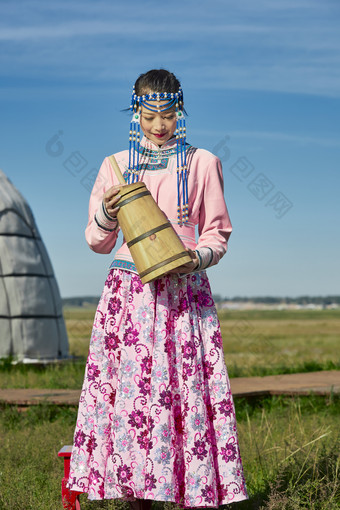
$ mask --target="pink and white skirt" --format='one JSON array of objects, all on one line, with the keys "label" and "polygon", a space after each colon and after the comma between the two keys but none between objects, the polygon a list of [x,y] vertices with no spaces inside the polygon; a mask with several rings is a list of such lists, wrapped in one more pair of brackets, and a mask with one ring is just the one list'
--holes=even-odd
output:
[{"label": "pink and white skirt", "polygon": [[206,272],[196,273],[184,276],[169,275],[143,286],[137,274],[119,269],[112,269],[108,276],[95,316],[74,438],[69,483],[70,490],[86,492],[91,500],[118,498],[128,500],[138,498],[174,502],[183,507],[214,507],[247,499],[238,441],[234,406],[224,357],[220,327]]}]

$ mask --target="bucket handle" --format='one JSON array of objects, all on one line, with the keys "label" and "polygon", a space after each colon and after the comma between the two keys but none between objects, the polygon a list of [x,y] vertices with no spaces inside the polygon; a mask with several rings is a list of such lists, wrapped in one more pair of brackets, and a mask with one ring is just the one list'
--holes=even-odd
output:
[{"label": "bucket handle", "polygon": [[112,156],[109,156],[109,159],[117,178],[120,184],[125,185],[126,183],[124,178],[119,167],[115,158],[114,155],[110,155]]}]

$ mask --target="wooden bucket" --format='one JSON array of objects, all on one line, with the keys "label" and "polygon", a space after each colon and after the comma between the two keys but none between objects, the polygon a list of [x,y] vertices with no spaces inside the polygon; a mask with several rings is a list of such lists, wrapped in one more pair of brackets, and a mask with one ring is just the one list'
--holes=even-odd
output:
[{"label": "wooden bucket", "polygon": [[171,224],[163,212],[162,212],[143,182],[139,182],[122,186],[120,192],[121,198],[117,204],[120,208],[117,214],[117,218],[140,277],[143,284],[148,283],[162,276],[171,270],[189,262],[192,260]]}]

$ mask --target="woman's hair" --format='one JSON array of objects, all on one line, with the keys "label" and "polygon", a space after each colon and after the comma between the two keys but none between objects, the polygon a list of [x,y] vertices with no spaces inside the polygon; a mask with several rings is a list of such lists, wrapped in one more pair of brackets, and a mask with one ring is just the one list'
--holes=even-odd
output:
[{"label": "woman's hair", "polygon": [[151,70],[139,76],[135,83],[135,92],[138,96],[152,92],[172,92],[177,93],[181,85],[179,81],[174,74],[164,69],[160,69],[158,70]]}]

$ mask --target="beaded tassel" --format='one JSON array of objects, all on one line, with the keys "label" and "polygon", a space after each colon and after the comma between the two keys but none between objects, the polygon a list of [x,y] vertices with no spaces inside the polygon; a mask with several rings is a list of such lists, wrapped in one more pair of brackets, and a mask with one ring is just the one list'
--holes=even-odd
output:
[{"label": "beaded tassel", "polygon": [[140,170],[139,165],[140,138],[140,108],[138,111],[136,106],[133,108],[134,112],[130,123],[129,142],[129,164],[128,169],[129,169],[127,178],[130,185],[131,181],[131,174],[132,176],[132,182],[138,182],[139,170]]},{"label": "beaded tassel", "polygon": [[[178,193],[177,202],[177,213],[179,222],[188,222],[188,196],[187,173],[186,148],[186,133],[185,118],[183,112],[180,108],[182,104],[179,104],[176,111],[177,121],[176,130],[177,152],[177,195]],[[180,191],[180,180],[182,183],[182,218],[181,215]]]}]

